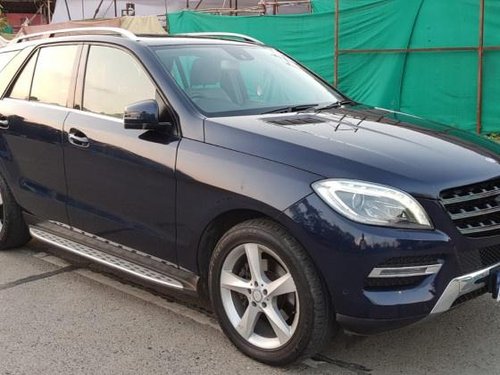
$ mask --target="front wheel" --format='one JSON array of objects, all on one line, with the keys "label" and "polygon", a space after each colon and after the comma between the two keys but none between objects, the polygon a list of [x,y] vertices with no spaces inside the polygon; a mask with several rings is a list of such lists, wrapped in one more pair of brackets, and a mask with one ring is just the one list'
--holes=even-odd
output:
[{"label": "front wheel", "polygon": [[228,231],[218,243],[212,257],[209,271],[210,293],[213,306],[224,332],[242,352],[255,359],[271,365],[285,365],[301,358],[316,354],[330,338],[332,318],[327,294],[309,257],[297,241],[286,232],[282,226],[268,220],[258,219],[240,224]]}]

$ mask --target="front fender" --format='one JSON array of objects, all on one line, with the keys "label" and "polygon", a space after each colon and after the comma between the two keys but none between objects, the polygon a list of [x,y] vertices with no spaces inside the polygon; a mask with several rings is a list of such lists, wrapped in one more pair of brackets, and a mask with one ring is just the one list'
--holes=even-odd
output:
[{"label": "front fender", "polygon": [[197,271],[197,262],[196,251],[200,237],[210,222],[225,212],[236,210],[252,210],[273,218],[278,218],[282,212],[299,200],[311,193],[311,183],[322,177],[279,163],[201,142],[183,139],[179,146],[176,169],[177,181],[177,250],[179,266]]}]

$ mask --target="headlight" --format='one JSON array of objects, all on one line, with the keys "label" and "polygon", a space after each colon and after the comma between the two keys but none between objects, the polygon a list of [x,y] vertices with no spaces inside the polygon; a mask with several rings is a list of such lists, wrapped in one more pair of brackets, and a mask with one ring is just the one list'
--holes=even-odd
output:
[{"label": "headlight", "polygon": [[422,206],[410,195],[397,189],[382,185],[353,180],[330,179],[316,182],[311,186],[321,198],[336,211],[354,221],[367,224],[402,228],[423,229],[429,229],[433,227],[430,220]]}]

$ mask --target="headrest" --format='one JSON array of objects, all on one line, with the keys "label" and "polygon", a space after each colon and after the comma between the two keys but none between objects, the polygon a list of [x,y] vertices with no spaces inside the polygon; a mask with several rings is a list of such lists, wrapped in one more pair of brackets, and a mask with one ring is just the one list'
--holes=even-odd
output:
[{"label": "headrest", "polygon": [[221,76],[221,61],[216,58],[212,57],[202,57],[194,61],[191,71],[191,86],[199,86],[215,84],[220,82]]}]

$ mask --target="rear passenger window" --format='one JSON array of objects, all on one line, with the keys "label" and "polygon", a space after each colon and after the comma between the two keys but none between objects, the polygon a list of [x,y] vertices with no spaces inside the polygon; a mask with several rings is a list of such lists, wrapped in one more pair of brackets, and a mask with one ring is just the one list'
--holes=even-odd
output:
[{"label": "rear passenger window", "polygon": [[29,100],[29,97],[31,86],[33,76],[36,60],[38,53],[37,53],[31,57],[29,61],[25,66],[11,90],[9,97],[17,99],[25,100]]},{"label": "rear passenger window", "polygon": [[140,64],[129,54],[116,48],[99,46],[91,46],[89,54],[87,64],[84,88],[83,105],[84,110],[100,114],[121,118],[125,107],[136,102],[156,98],[156,88]]},{"label": "rear passenger window", "polygon": [[78,46],[73,46],[65,45],[63,46],[55,46],[42,48],[39,53],[34,74],[30,97],[30,100],[63,106],[67,105],[68,96],[78,48]]}]

